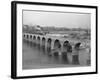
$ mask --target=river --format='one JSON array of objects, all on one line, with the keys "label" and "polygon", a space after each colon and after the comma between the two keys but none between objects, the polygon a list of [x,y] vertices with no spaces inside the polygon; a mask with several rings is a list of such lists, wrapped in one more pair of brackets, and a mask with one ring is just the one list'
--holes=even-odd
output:
[{"label": "river", "polygon": [[48,56],[48,54],[42,49],[32,43],[25,41],[23,41],[23,48],[22,53],[23,51],[22,56],[22,68],[25,69],[37,69],[46,68],[50,68],[65,67],[76,67],[81,65],[77,65],[69,64],[67,63],[66,59],[61,59],[63,58],[58,59],[60,58],[56,56],[57,57],[53,56]]}]

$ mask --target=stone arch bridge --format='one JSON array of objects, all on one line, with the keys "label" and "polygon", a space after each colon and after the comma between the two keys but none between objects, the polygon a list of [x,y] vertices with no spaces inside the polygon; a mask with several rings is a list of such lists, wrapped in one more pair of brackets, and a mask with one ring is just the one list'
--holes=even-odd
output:
[{"label": "stone arch bridge", "polygon": [[74,40],[70,38],[64,38],[63,36],[49,35],[45,35],[33,34],[27,33],[23,33],[23,39],[28,41],[31,42],[35,43],[36,44],[45,49],[47,49],[48,52],[52,51],[56,51],[55,50],[59,52],[59,56],[63,51],[66,51],[66,47],[65,49],[64,44],[66,44],[66,42],[69,42],[72,47],[72,49],[75,45],[75,44],[80,42],[83,43],[79,40]]},{"label": "stone arch bridge", "polygon": [[[83,41],[73,39],[69,37],[68,38],[64,38],[64,36],[57,36],[53,34],[54,35],[47,35],[49,34],[45,35],[33,34],[27,33],[23,33],[23,39],[26,41],[34,43],[36,45],[37,45],[47,51],[48,54],[53,55],[55,51],[56,53],[57,51],[57,55],[63,55],[63,52],[66,52],[66,47],[63,46],[67,43],[65,42],[69,42],[72,47],[72,51],[73,50],[75,45],[78,43],[82,43],[83,45],[84,41],[82,42]],[[90,57],[90,51],[89,53],[90,48],[89,47],[87,52],[86,50],[84,51],[82,52],[84,53],[80,53],[79,55],[79,59],[78,63],[79,61],[81,65],[82,63],[82,65],[85,64],[85,66],[90,59],[89,55]],[[69,59],[70,63],[72,63],[74,59],[73,60],[73,56],[72,58],[73,54],[69,55],[70,54],[64,55],[63,59],[64,58],[66,57],[64,56],[68,56],[68,61]],[[87,44],[85,41],[86,45],[87,45]],[[77,60],[78,60],[77,58],[76,62]]]}]

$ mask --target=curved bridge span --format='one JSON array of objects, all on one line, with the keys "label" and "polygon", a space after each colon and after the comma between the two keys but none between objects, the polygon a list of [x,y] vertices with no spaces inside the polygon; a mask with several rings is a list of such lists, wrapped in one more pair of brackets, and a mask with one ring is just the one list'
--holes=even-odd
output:
[{"label": "curved bridge span", "polygon": [[76,44],[81,42],[82,43],[80,40],[74,40],[70,38],[65,38],[61,36],[51,35],[45,35],[33,34],[27,33],[23,33],[23,39],[29,41],[29,42],[33,42],[34,43],[40,47],[42,47],[48,50],[48,53],[50,51],[54,51],[55,50],[59,52],[59,54],[64,51],[66,51],[67,47],[63,46],[66,45],[66,43],[69,43],[73,49],[75,45]]},{"label": "curved bridge span", "polygon": [[52,48],[50,49],[60,48],[62,52],[64,48],[64,44],[67,42],[69,42],[72,47],[74,47],[76,43],[79,43],[81,41],[79,40],[73,40],[69,38],[65,38],[61,36],[45,35],[40,35],[36,34],[24,33],[23,36],[24,39],[30,42],[32,42],[37,44],[41,46],[45,46],[45,48],[50,47]]}]

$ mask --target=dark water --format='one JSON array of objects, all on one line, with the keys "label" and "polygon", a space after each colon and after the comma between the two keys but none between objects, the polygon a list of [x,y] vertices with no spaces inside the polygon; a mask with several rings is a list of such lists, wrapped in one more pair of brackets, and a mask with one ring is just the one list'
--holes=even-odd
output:
[{"label": "dark water", "polygon": [[23,44],[23,52],[22,59],[23,65],[23,69],[36,69],[45,68],[49,68],[64,67],[73,67],[78,66],[80,65],[75,65],[69,64],[67,58],[64,56],[57,56],[59,55],[55,53],[55,55],[53,56],[49,55],[47,51],[47,49],[46,51],[43,47],[39,47],[39,45],[34,44],[31,42],[25,41],[24,39]]}]

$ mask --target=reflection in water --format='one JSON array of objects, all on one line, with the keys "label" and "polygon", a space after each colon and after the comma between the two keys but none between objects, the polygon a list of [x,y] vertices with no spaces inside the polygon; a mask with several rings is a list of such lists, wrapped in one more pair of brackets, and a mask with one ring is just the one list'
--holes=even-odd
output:
[{"label": "reflection in water", "polygon": [[67,53],[66,52],[62,52],[62,59],[64,63],[68,63]]}]

